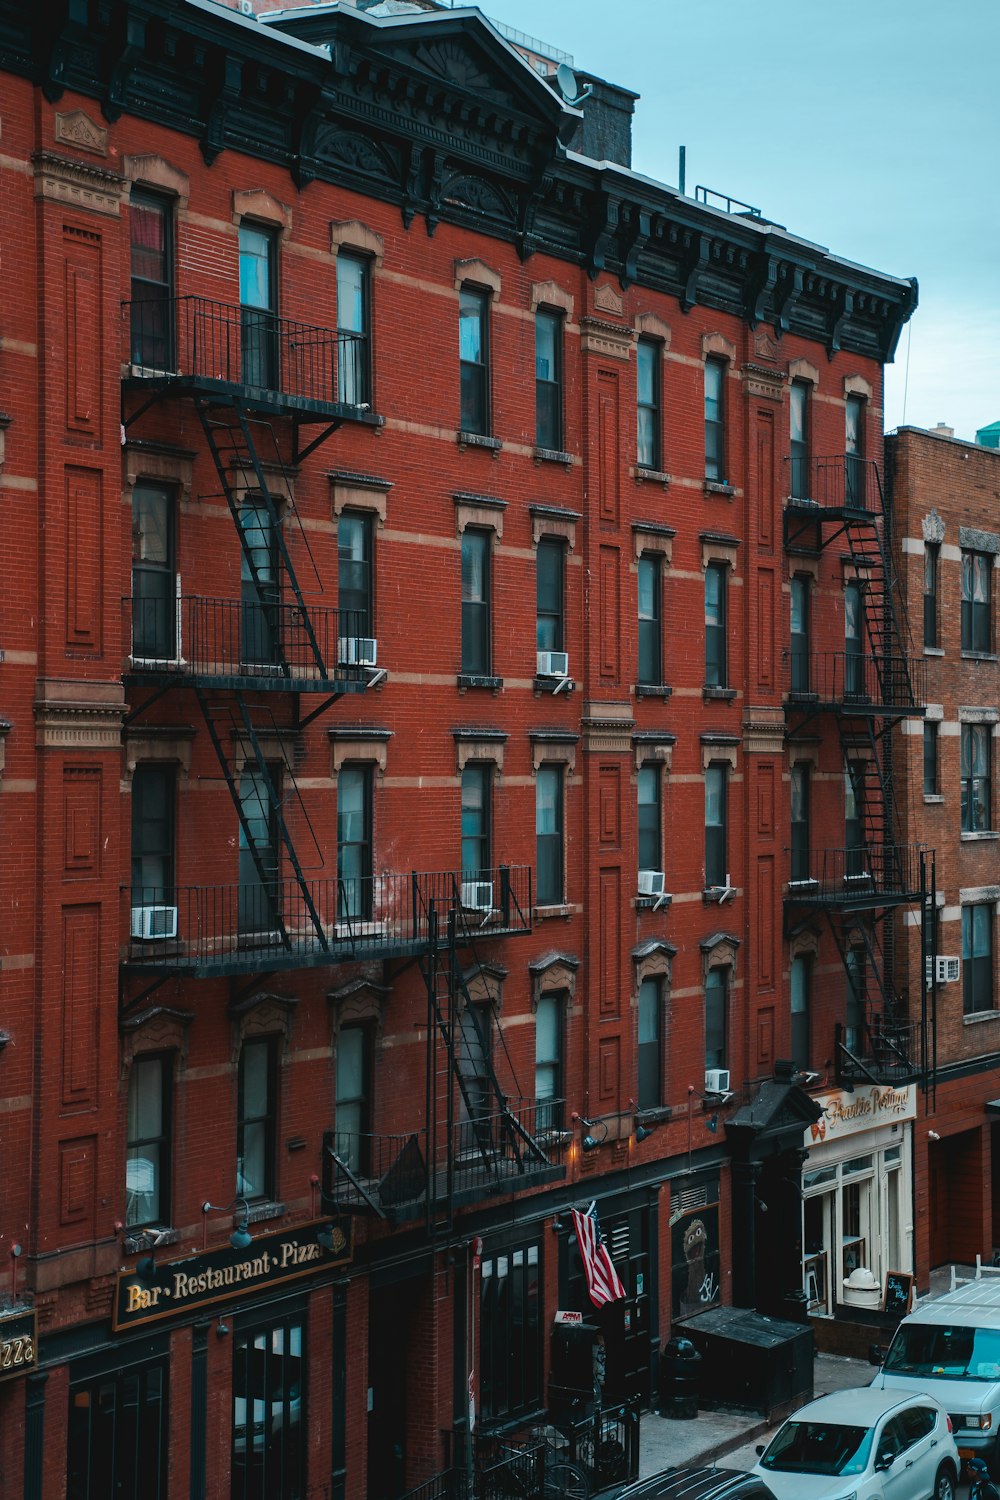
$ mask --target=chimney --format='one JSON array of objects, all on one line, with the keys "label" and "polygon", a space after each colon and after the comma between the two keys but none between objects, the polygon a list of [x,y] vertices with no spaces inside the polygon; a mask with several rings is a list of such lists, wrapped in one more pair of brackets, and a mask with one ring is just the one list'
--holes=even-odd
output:
[{"label": "chimney", "polygon": [[938,422],[934,428],[930,430],[931,435],[946,438],[954,438],[954,428],[943,422]]}]

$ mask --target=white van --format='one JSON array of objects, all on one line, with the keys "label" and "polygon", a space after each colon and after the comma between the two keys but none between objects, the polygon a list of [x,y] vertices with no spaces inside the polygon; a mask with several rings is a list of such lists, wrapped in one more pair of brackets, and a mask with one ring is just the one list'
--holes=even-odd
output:
[{"label": "white van", "polygon": [[936,1398],[949,1413],[958,1450],[963,1457],[978,1455],[986,1460],[995,1474],[1000,1470],[1000,1277],[986,1276],[960,1284],[955,1289],[919,1307],[901,1322],[872,1385],[884,1389],[898,1388],[926,1393]]}]

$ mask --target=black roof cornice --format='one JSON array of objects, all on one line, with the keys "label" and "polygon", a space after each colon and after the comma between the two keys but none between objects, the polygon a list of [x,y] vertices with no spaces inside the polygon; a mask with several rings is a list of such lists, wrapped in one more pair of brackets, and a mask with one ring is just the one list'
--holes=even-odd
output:
[{"label": "black roof cornice", "polygon": [[202,0],[22,0],[0,0],[0,67],[33,80],[53,102],[69,89],[94,98],[109,122],[128,112],[196,137],[209,164],[226,148],[282,164],[301,188],[314,179],[336,183],[398,205],[407,225],[421,215],[429,233],[444,219],[514,243],[524,258],[541,249],[598,274],[603,272],[674,296],[684,312],[700,304],[816,340],[832,355],[842,348],[882,361],[891,358],[903,323],[916,307],[917,286],[841,259],[773,224],[711,209],[628,169],[579,157],[561,145],[578,118],[475,10],[376,20],[352,8],[317,7],[266,25]]}]

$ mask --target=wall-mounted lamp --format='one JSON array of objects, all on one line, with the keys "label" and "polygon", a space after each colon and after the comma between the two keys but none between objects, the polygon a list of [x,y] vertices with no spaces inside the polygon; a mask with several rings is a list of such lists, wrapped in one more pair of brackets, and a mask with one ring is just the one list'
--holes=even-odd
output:
[{"label": "wall-mounted lamp", "polygon": [[217,1323],[215,1331],[217,1338],[221,1339],[227,1337],[230,1331],[228,1324],[220,1317]]},{"label": "wall-mounted lamp", "polygon": [[929,1141],[938,1142],[941,1138],[938,1132],[934,1131],[933,1129],[929,1129],[927,1133]]},{"label": "wall-mounted lamp", "polygon": [[640,1144],[649,1138],[653,1132],[653,1129],[642,1125],[637,1125],[635,1132],[635,1136],[636,1142]]},{"label": "wall-mounted lamp", "polygon": [[707,1129],[714,1134],[717,1132],[719,1120],[718,1113],[713,1113],[705,1122]]},{"label": "wall-mounted lamp", "polygon": [[144,1281],[148,1283],[154,1283],[157,1279],[158,1271],[153,1255],[147,1255],[137,1261],[135,1269],[136,1274]]},{"label": "wall-mounted lamp", "polygon": [[230,1243],[234,1250],[241,1251],[247,1249],[253,1241],[249,1229],[249,1206],[246,1198],[238,1197],[228,1205],[221,1206],[213,1204],[207,1200],[202,1203],[203,1223],[203,1250],[207,1249],[207,1240],[208,1232],[207,1217],[210,1212],[218,1212],[223,1213],[232,1211],[238,1207],[242,1207],[242,1217],[230,1235]]},{"label": "wall-mounted lamp", "polygon": [[317,1241],[321,1248],[332,1254],[334,1247],[334,1236],[332,1227],[324,1227],[317,1230]]},{"label": "wall-mounted lamp", "polygon": [[550,1225],[552,1232],[557,1234],[562,1232],[565,1227],[559,1215],[557,1214],[552,1221],[551,1226]]}]

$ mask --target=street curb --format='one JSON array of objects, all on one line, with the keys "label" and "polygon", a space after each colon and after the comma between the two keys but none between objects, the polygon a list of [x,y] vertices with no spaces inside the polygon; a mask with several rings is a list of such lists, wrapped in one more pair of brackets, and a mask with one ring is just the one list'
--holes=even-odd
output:
[{"label": "street curb", "polygon": [[771,1423],[763,1420],[755,1425],[728,1437],[685,1460],[691,1466],[710,1466],[720,1459],[773,1430]]}]

